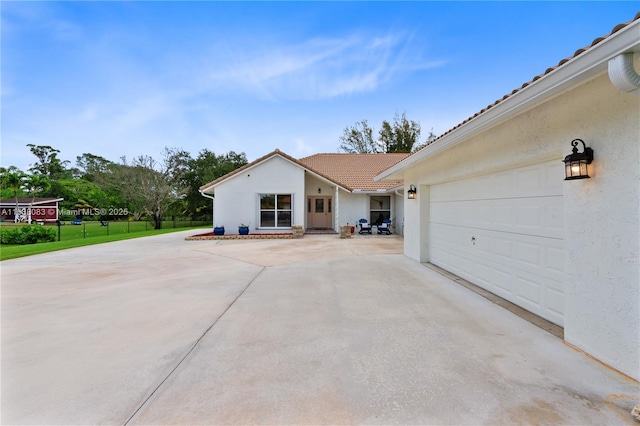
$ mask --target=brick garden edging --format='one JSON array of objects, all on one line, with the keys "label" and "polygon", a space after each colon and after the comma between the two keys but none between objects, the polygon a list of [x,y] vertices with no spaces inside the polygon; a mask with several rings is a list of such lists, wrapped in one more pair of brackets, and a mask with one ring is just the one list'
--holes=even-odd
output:
[{"label": "brick garden edging", "polygon": [[186,237],[185,240],[232,240],[255,239],[294,239],[294,233],[276,234],[257,234],[241,235],[237,234],[229,235],[214,235],[211,233],[207,234],[203,234]]},{"label": "brick garden edging", "polygon": [[241,235],[237,234],[225,235],[216,235],[212,232],[186,237],[185,240],[227,240],[250,239],[297,239],[302,238],[304,234],[304,230],[302,225],[292,225],[292,233],[255,234]]}]

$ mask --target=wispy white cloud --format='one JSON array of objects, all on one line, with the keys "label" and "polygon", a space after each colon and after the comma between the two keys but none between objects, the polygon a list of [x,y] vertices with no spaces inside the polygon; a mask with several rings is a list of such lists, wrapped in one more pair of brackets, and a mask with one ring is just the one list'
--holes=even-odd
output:
[{"label": "wispy white cloud", "polygon": [[217,69],[209,75],[209,83],[213,89],[239,90],[255,94],[266,99],[320,99],[373,91],[389,82],[401,73],[418,71],[443,65],[443,61],[429,61],[424,59],[422,49],[414,43],[408,34],[399,33],[380,36],[351,35],[343,38],[316,38],[294,44],[260,47],[252,49],[238,49],[236,53],[221,55],[216,62]]},{"label": "wispy white cloud", "polygon": [[3,35],[8,35],[22,31],[31,31],[36,30],[45,32],[54,39],[64,41],[80,39],[83,35],[83,31],[81,26],[69,20],[60,17],[55,11],[55,3],[48,3],[30,2],[28,7],[26,7],[18,1],[13,8],[11,2],[4,2],[2,9],[3,13],[1,18]]}]

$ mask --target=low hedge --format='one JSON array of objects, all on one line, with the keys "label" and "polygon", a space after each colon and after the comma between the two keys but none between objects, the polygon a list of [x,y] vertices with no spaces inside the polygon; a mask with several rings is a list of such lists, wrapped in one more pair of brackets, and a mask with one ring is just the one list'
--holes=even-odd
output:
[{"label": "low hedge", "polygon": [[32,244],[43,242],[52,242],[56,240],[57,234],[55,229],[39,225],[26,225],[12,228],[0,228],[0,243],[5,244],[13,244],[17,245]]}]

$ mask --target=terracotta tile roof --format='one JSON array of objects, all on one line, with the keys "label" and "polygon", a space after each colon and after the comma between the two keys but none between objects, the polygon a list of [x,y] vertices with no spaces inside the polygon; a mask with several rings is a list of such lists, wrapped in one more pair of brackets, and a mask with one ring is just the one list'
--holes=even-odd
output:
[{"label": "terracotta tile roof", "polygon": [[375,176],[409,156],[409,153],[399,154],[358,154],[336,153],[326,153],[324,154],[317,154],[298,160],[310,169],[329,178],[342,186],[351,190],[373,191],[380,190],[387,190],[401,185],[402,181],[387,181],[377,182],[373,180]]},{"label": "terracotta tile roof", "polygon": [[298,160],[277,149],[219,178],[200,187],[201,192],[272,157],[278,155],[350,191],[357,190],[367,191],[386,190],[402,185],[402,181],[394,181],[376,182],[372,179],[379,173],[406,158],[410,154],[344,154],[340,153],[330,154],[318,154]]},{"label": "terracotta tile roof", "polygon": [[579,49],[571,56],[563,59],[555,66],[547,68],[543,73],[536,76],[531,80],[525,83],[519,88],[515,89],[510,93],[497,100],[480,111],[439,136],[431,141],[421,146],[415,153],[434,143],[438,142],[441,138],[459,128],[512,96],[539,79],[561,67],[566,63],[582,54],[609,37],[637,20],[640,20],[640,13],[639,11],[632,20],[615,26],[610,33],[604,36],[594,39],[590,45]]}]

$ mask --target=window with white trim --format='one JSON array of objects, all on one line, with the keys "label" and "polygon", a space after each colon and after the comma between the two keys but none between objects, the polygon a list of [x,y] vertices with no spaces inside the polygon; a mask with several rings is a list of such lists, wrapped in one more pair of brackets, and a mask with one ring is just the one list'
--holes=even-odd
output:
[{"label": "window with white trim", "polygon": [[260,194],[260,228],[290,228],[292,223],[292,194]]}]

